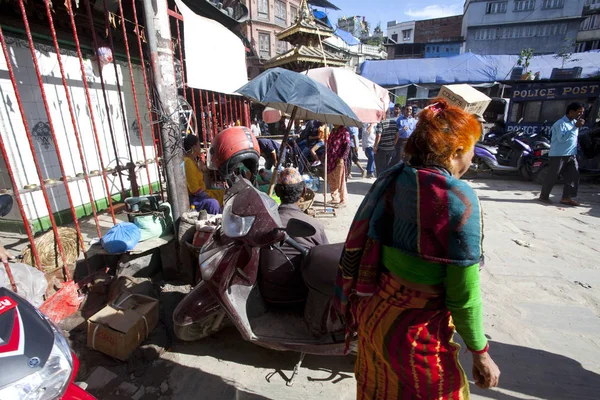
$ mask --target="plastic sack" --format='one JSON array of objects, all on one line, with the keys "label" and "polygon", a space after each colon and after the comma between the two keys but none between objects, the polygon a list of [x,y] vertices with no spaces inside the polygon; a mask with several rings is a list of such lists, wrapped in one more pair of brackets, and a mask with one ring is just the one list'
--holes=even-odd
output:
[{"label": "plastic sack", "polygon": [[163,212],[163,216],[155,214],[133,216],[133,222],[140,230],[141,235],[140,242],[150,239],[157,238],[173,231],[170,203],[162,203],[159,208]]},{"label": "plastic sack", "polygon": [[116,225],[105,234],[102,239],[102,246],[108,253],[113,254],[123,253],[127,251],[133,250],[140,240],[141,238],[141,233],[139,228],[135,224],[127,222],[123,222]]},{"label": "plastic sack", "polygon": [[[44,273],[33,267],[22,263],[10,263],[9,267],[11,271],[17,287],[17,294],[18,294],[26,299],[36,307],[40,307],[44,301],[43,297],[45,294],[47,289],[48,283]],[[0,263],[0,287],[5,287],[12,290],[10,282],[3,263]]]}]

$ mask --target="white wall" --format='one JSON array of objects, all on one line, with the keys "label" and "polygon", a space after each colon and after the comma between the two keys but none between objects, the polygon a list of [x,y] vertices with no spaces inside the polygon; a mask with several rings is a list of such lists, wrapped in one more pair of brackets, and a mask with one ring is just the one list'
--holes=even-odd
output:
[{"label": "white wall", "polygon": [[[414,43],[415,21],[410,21],[406,22],[402,22],[396,25],[390,26],[387,27],[387,36],[390,40],[393,37],[391,36],[397,33],[398,37],[397,44],[407,44]],[[411,30],[410,40],[403,40],[403,30]]]},{"label": "white wall", "polygon": [[[117,69],[118,79],[121,86],[125,115],[121,111],[113,64],[104,66],[103,71],[109,106],[107,113],[95,61],[85,58],[84,62],[104,167],[115,167],[117,156],[123,165],[130,160],[123,121],[128,126],[134,162],[144,160],[138,126],[129,71],[126,63],[118,62]],[[49,120],[43,102],[28,43],[24,40],[5,37],[29,129],[32,133],[34,147],[44,179],[60,179],[62,175],[60,170],[55,146],[50,136],[34,136],[40,127],[47,127]],[[36,54],[43,79],[43,84],[66,175],[73,177],[83,171],[57,58],[54,47],[36,44]],[[8,152],[15,179],[20,189],[29,184],[40,184],[17,101],[4,56],[0,52],[0,93],[2,100],[0,107],[0,131]],[[96,146],[78,58],[75,52],[61,50],[61,57],[65,72],[88,171],[101,170],[99,154]],[[135,64],[133,72],[147,159],[155,159],[151,130],[148,123],[146,99],[141,67]],[[39,190],[21,195],[30,220],[49,215],[42,194]],[[60,185],[48,190],[53,212],[70,208],[64,186]],[[80,180],[69,183],[74,206],[90,203],[85,180]],[[90,177],[94,199],[107,198],[103,177]],[[121,190],[119,178],[108,175],[110,194],[118,194]],[[145,168],[137,173],[138,186],[149,185]],[[11,188],[9,177],[3,170],[0,179],[1,188]],[[158,181],[156,164],[149,164],[151,182]],[[109,126],[110,120],[116,141],[117,155],[113,149]],[[130,188],[129,181],[124,177],[125,190]]]}]

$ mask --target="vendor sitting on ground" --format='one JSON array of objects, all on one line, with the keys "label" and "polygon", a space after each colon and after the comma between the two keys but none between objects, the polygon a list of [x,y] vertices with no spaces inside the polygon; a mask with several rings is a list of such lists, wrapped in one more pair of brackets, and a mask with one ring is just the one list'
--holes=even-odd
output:
[{"label": "vendor sitting on ground", "polygon": [[[301,274],[300,263],[302,258],[300,252],[284,243],[280,248],[281,252],[277,250],[265,249],[261,251],[261,267],[260,291],[264,299],[272,303],[293,303],[305,301],[307,290]],[[317,232],[311,237],[293,237],[298,243],[307,248],[311,248],[317,245],[329,244],[323,224],[301,211],[298,203],[306,191],[304,182],[298,171],[294,168],[284,168],[278,176],[275,192],[281,200],[281,204],[278,209],[283,228],[285,227],[290,219],[295,218],[312,225]]]},{"label": "vendor sitting on ground", "polygon": [[224,191],[217,189],[208,190],[204,181],[204,173],[207,169],[204,163],[199,160],[201,155],[201,147],[197,136],[190,134],[184,138],[184,172],[186,177],[190,206],[194,206],[196,211],[205,210],[210,214],[220,214],[223,203],[224,195]]}]

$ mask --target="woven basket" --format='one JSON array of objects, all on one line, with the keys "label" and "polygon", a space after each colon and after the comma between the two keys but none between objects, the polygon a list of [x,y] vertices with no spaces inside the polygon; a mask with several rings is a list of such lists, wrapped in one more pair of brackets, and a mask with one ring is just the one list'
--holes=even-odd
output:
[{"label": "woven basket", "polygon": [[300,200],[298,203],[299,208],[304,212],[309,209],[312,205],[315,199],[315,192],[310,189],[306,188],[305,194],[304,195]]},{"label": "woven basket", "polygon": [[[33,240],[34,242],[42,268],[46,271],[50,271],[63,266],[62,259],[58,251],[53,231],[52,230]],[[72,228],[58,227],[58,234],[64,253],[67,265],[73,266],[78,259],[81,249],[76,230]],[[22,251],[23,258],[22,262],[35,267],[35,262],[30,245]]]}]

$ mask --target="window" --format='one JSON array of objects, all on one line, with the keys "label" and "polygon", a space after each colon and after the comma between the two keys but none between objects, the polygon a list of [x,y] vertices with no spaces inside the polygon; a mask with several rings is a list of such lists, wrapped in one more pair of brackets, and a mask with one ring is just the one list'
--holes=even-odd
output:
[{"label": "window", "polygon": [[277,54],[281,54],[286,52],[287,50],[287,42],[278,40],[277,43]]},{"label": "window", "polygon": [[271,56],[271,43],[270,34],[268,33],[259,33],[259,54],[261,58],[270,58]]},{"label": "window", "polygon": [[403,39],[404,41],[411,40],[412,30],[413,29],[409,29],[407,30],[402,30]]},{"label": "window", "polygon": [[287,26],[287,13],[286,9],[287,5],[286,3],[280,1],[276,1],[275,4],[275,22],[281,25],[286,26]]},{"label": "window", "polygon": [[296,19],[298,15],[298,10],[297,8],[290,5],[290,22],[291,24],[295,23]]},{"label": "window", "polygon": [[535,36],[535,28],[531,26],[525,26],[523,30],[523,37],[531,37]]},{"label": "window", "polygon": [[[594,14],[583,21],[581,25],[581,30],[589,30],[598,29],[600,26],[600,18],[598,18],[598,14]],[[565,25],[565,32],[566,30],[566,24],[562,24],[561,27],[561,33],[563,28],[562,25]]]},{"label": "window", "polygon": [[514,30],[514,37],[516,38],[520,38],[522,35],[522,28],[520,27],[515,27]]},{"label": "window", "polygon": [[542,0],[542,3],[541,8],[543,9],[562,8],[563,8],[564,4],[564,0]]},{"label": "window", "polygon": [[514,11],[530,11],[535,9],[535,0],[515,0],[514,5]]},{"label": "window", "polygon": [[505,1],[503,2],[491,2],[487,3],[486,12],[487,14],[500,13],[505,13],[507,8],[507,2]]},{"label": "window", "polygon": [[397,43],[398,41],[398,34],[392,34],[392,40]]},{"label": "window", "polygon": [[525,102],[524,107],[522,118],[524,123],[533,123],[538,122],[542,104],[542,101],[534,101],[530,102]]},{"label": "window", "polygon": [[260,18],[264,18],[268,19],[269,17],[269,13],[268,8],[269,10],[269,4],[268,0],[258,0],[258,17]]}]

